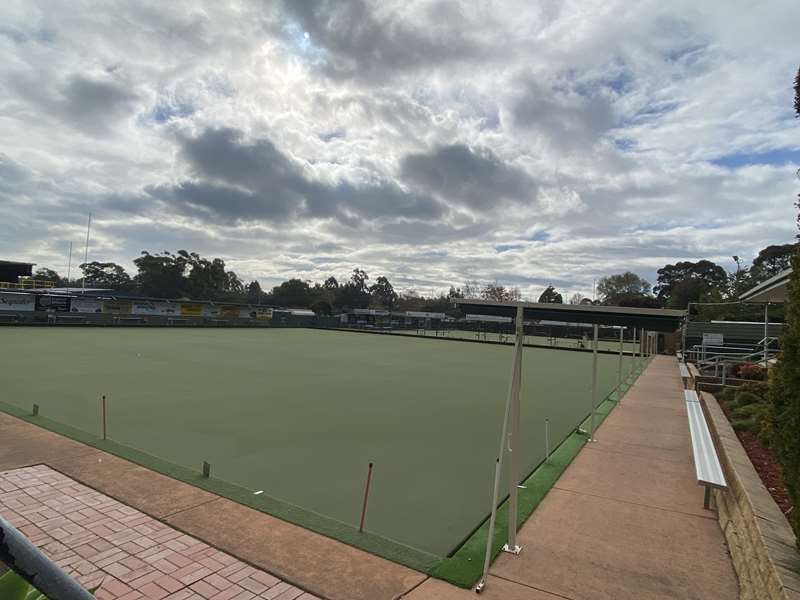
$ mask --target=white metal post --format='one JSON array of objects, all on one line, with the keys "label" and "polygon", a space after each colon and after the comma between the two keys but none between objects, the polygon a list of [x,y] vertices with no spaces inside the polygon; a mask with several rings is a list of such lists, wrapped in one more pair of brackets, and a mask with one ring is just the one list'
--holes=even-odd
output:
[{"label": "white metal post", "polygon": [[521,463],[521,456],[518,450],[520,419],[520,395],[524,330],[523,325],[524,311],[522,306],[518,306],[516,316],[516,331],[514,380],[512,386],[510,433],[508,439],[508,451],[510,455],[509,485],[508,535],[507,544],[503,547],[503,551],[518,555],[522,548],[516,542],[518,507],[518,488]]},{"label": "white metal post", "polygon": [[644,358],[645,345],[645,335],[646,333],[644,328],[641,328],[640,337],[640,359]]},{"label": "white metal post", "polygon": [[490,510],[490,517],[489,526],[482,577],[475,589],[479,593],[485,588],[491,557],[491,550],[494,534],[497,506],[497,498],[499,489],[501,465],[500,458],[497,458],[495,465],[492,502]]},{"label": "white metal post", "polygon": [[[87,227],[87,231],[85,249],[84,264],[88,264],[88,253],[90,233],[91,221],[91,212],[88,218]],[[85,292],[85,271],[82,282],[82,290],[81,294]]]},{"label": "white metal post", "polygon": [[598,349],[598,324],[593,324],[593,352],[592,367],[591,400],[592,408],[590,418],[590,431],[589,440],[590,442],[594,441],[596,403],[597,381]]},{"label": "white metal post", "polygon": [[632,341],[631,358],[631,362],[630,375],[632,376],[634,371],[636,359],[636,342],[637,330],[634,326],[632,329],[633,334]]},{"label": "white metal post", "polygon": [[768,309],[769,303],[765,303],[764,318],[764,366],[765,372],[768,371],[768,348],[769,344],[768,339]]},{"label": "white metal post", "polygon": [[[512,361],[512,368],[501,431],[498,456],[496,460],[490,519],[488,535],[486,544],[483,577],[476,587],[477,592],[482,591],[486,585],[489,566],[491,558],[493,540],[495,525],[503,458],[506,452],[507,445],[511,448],[511,437],[508,433],[510,419],[512,415],[512,408],[515,386],[520,377],[518,372],[521,367],[521,361],[517,361],[517,354],[521,354],[521,345],[515,345],[515,352]],[[518,307],[518,314],[522,311],[522,307]]]},{"label": "white metal post", "polygon": [[[624,329],[620,326],[620,332],[619,341],[620,343],[619,348],[618,371],[618,391],[621,386],[622,376],[623,349],[623,333]],[[621,400],[621,393],[620,398]]]}]

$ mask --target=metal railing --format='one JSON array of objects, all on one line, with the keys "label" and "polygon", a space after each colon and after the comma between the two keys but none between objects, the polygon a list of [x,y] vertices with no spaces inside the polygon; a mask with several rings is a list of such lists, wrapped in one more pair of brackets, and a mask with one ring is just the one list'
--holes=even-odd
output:
[{"label": "metal railing", "polygon": [[56,287],[55,282],[51,281],[31,279],[21,279],[17,282],[4,282],[0,281],[0,289],[10,289],[14,290],[19,289],[35,289],[52,288]]},{"label": "metal railing", "polygon": [[0,560],[16,573],[50,600],[94,600],[94,596],[83,588],[52,561],[12,525],[0,516]]}]

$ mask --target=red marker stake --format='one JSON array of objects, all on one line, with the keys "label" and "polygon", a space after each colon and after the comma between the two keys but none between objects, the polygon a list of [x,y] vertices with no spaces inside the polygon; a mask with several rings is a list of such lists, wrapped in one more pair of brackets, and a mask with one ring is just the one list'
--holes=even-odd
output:
[{"label": "red marker stake", "polygon": [[105,440],[107,439],[107,414],[106,397],[104,394],[102,397],[102,439]]},{"label": "red marker stake", "polygon": [[370,461],[368,469],[368,474],[365,487],[364,497],[360,522],[359,528],[359,532],[363,532],[364,522],[367,508],[373,465]]}]

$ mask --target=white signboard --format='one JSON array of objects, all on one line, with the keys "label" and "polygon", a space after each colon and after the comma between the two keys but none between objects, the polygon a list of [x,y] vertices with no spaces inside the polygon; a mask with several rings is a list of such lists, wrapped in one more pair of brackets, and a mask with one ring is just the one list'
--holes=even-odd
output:
[{"label": "white signboard", "polygon": [[35,310],[35,297],[33,294],[15,293],[0,293],[0,310],[9,311],[24,311],[26,312]]},{"label": "white signboard", "polygon": [[70,311],[74,313],[102,313],[102,301],[94,298],[87,298],[73,297],[72,299]]},{"label": "white signboard", "polygon": [[724,338],[723,334],[719,333],[703,333],[703,339],[702,344],[706,346],[720,346],[724,345]]}]

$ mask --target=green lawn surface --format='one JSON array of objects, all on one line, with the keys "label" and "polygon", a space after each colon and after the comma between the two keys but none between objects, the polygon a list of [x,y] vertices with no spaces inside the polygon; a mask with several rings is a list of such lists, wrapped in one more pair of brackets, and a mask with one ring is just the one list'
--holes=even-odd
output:
[{"label": "green lawn surface", "polygon": [[[489,513],[492,478],[511,366],[512,347],[307,329],[181,329],[0,327],[0,362],[3,366],[2,398],[6,410],[25,417],[34,403],[40,405],[40,418],[26,418],[265,511],[422,570],[433,570],[441,559],[456,551]],[[526,476],[544,459],[544,421],[549,418],[552,447],[565,440],[590,411],[591,353],[525,348],[523,370],[521,448]],[[603,400],[617,384],[617,356],[599,355],[598,399]],[[357,532],[368,462],[375,463],[364,535]],[[100,396],[107,395],[109,442],[100,442]],[[212,464],[212,480],[203,480],[197,475],[204,460]],[[624,373],[632,367],[625,357]]]}]

